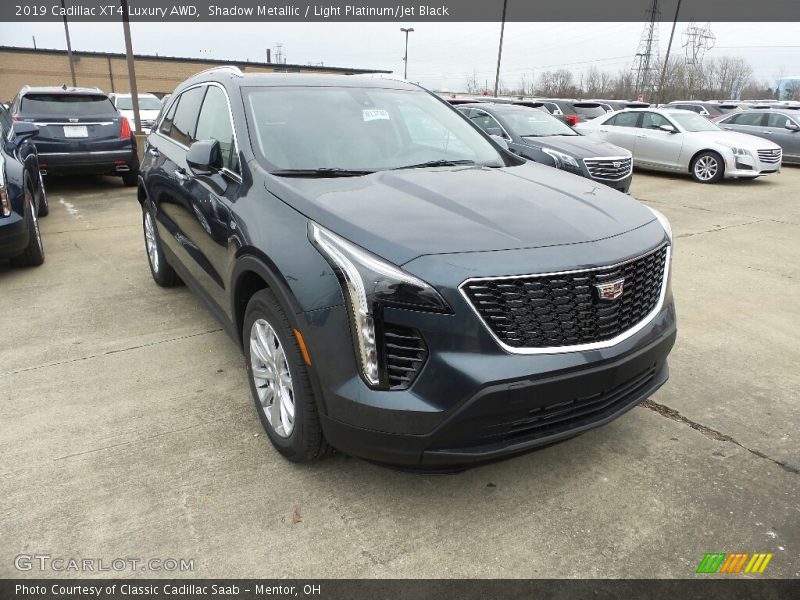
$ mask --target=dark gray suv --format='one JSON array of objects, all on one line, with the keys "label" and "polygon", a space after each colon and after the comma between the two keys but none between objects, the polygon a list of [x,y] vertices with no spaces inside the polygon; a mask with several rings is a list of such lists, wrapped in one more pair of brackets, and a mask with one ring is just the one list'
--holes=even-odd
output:
[{"label": "dark gray suv", "polygon": [[444,101],[408,82],[380,78],[285,74],[243,74],[231,67],[197,74],[177,88],[145,146],[138,191],[148,260],[155,282],[166,287],[184,281],[207,305],[242,349],[256,410],[273,445],[291,461],[312,460],[333,448],[368,459],[414,467],[447,467],[495,458],[566,438],[613,420],[644,399],[668,379],[667,358],[676,336],[675,310],[670,290],[671,234],[666,218],[616,190],[513,156]]}]

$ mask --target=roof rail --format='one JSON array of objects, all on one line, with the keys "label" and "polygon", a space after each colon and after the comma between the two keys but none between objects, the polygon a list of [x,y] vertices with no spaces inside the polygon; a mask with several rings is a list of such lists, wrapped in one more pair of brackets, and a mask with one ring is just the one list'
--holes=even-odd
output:
[{"label": "roof rail", "polygon": [[199,72],[195,74],[195,76],[216,71],[229,71],[236,76],[243,77],[243,74],[240,68],[234,65],[223,65],[209,68]]}]

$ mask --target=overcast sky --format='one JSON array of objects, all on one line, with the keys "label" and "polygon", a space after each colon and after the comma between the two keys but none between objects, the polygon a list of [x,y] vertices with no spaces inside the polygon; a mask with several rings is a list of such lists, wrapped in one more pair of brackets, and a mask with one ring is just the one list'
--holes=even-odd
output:
[{"label": "overcast sky", "polygon": [[[132,23],[133,46],[135,53],[237,60],[264,61],[267,49],[281,43],[289,63],[386,69],[402,75],[403,37],[399,26],[414,27],[409,44],[409,79],[434,89],[463,90],[467,79],[475,71],[479,81],[493,83],[500,27],[499,23],[325,23]],[[577,77],[592,66],[615,72],[630,68],[643,28],[643,23],[507,23],[501,77],[506,86],[517,87],[522,73],[529,77],[544,70],[565,67],[574,71]],[[717,44],[706,56],[741,56],[750,62],[758,79],[772,81],[782,75],[800,75],[800,40],[797,23],[711,23]],[[32,46],[34,36],[39,47],[65,49],[63,25],[59,23],[0,23],[0,39],[4,45]],[[70,27],[73,49],[82,50],[124,52],[121,23],[72,23]],[[679,22],[672,53],[683,56],[681,33],[688,24]],[[671,23],[662,23],[659,28],[662,56],[666,49]]]}]

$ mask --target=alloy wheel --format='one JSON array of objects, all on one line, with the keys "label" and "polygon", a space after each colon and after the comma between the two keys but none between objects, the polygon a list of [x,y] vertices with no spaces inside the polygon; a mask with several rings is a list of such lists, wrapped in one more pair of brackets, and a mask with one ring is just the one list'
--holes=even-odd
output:
[{"label": "alloy wheel", "polygon": [[265,319],[257,319],[252,325],[250,337],[250,359],[252,374],[259,402],[266,418],[275,433],[282,438],[288,438],[294,430],[295,406],[292,379],[284,349],[273,327]]},{"label": "alloy wheel", "polygon": [[714,178],[718,172],[719,166],[718,162],[713,156],[701,156],[696,162],[694,167],[697,178],[703,181],[708,181]]},{"label": "alloy wheel", "polygon": [[150,212],[146,210],[145,214],[144,227],[146,249],[151,266],[154,272],[158,274],[159,266],[158,248],[155,230],[152,216]]}]

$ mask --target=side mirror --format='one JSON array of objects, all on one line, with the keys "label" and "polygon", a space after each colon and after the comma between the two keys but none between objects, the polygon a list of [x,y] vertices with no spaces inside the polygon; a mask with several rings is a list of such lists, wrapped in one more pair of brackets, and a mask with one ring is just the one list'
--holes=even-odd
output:
[{"label": "side mirror", "polygon": [[218,140],[198,140],[191,145],[186,155],[186,160],[187,164],[193,172],[200,174],[213,172],[222,169],[223,163],[220,146]]},{"label": "side mirror", "polygon": [[671,133],[677,133],[677,131],[674,126],[670,125],[661,125],[657,127],[659,130]]},{"label": "side mirror", "polygon": [[790,121],[786,123],[785,128],[791,131],[796,132],[800,131],[800,126]]},{"label": "side mirror", "polygon": [[498,135],[494,135],[492,134],[491,136],[494,141],[500,145],[503,149],[508,150],[509,150],[508,141],[503,137]]},{"label": "side mirror", "polygon": [[15,145],[19,145],[27,139],[37,136],[39,133],[39,128],[35,125],[33,123],[21,121],[21,122],[13,122],[14,141]]}]

